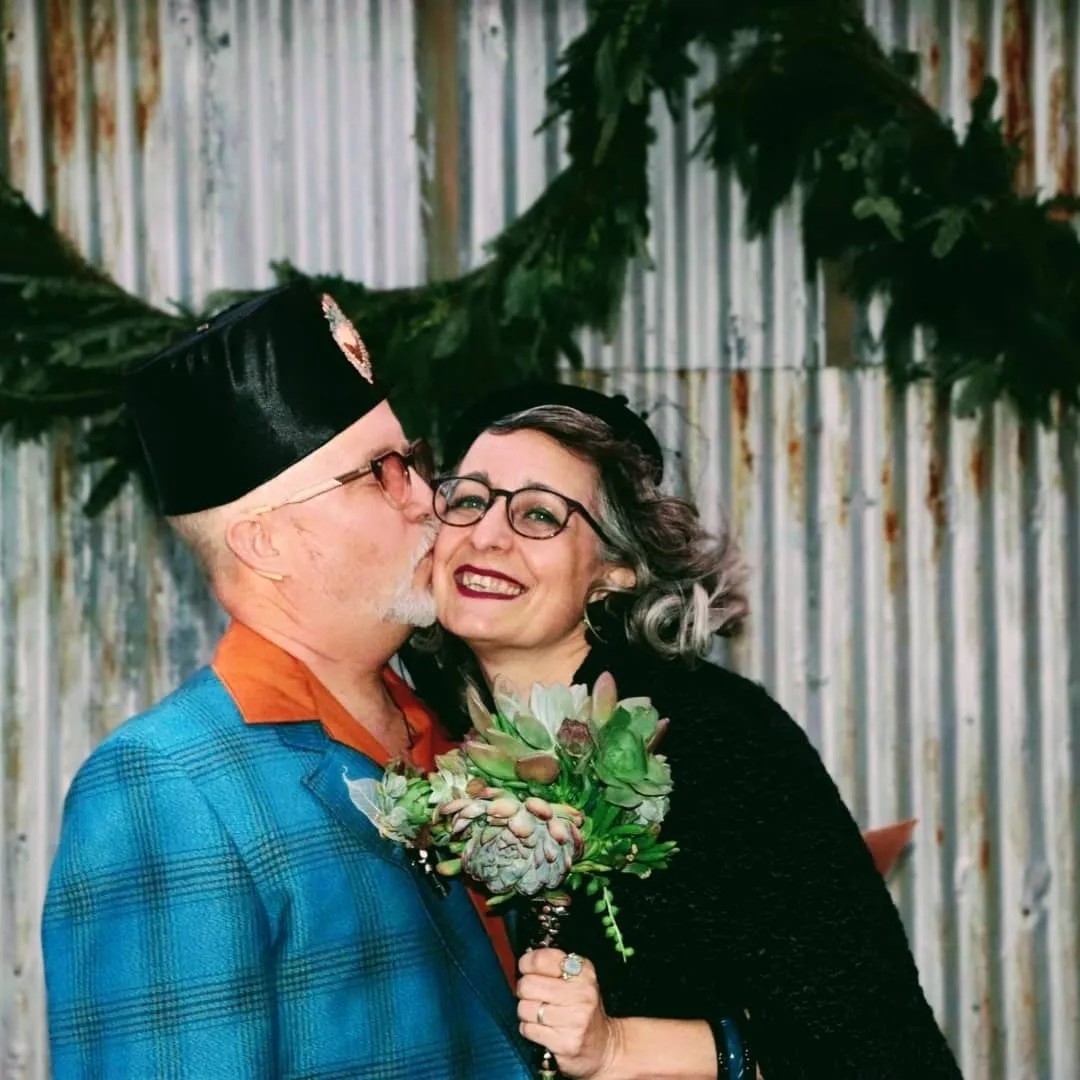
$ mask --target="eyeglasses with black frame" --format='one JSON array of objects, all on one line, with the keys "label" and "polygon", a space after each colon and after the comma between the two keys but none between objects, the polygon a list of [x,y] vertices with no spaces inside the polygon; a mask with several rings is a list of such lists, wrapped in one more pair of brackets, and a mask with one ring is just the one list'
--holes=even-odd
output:
[{"label": "eyeglasses with black frame", "polygon": [[254,509],[253,514],[264,514],[285,506],[299,504],[369,475],[373,476],[387,502],[397,510],[405,509],[411,493],[411,473],[415,472],[425,483],[432,484],[435,470],[433,452],[424,439],[418,439],[409,443],[404,451],[391,450],[372,459],[365,465],[304,488],[285,499]]},{"label": "eyeglasses with black frame", "polygon": [[504,497],[507,520],[514,533],[529,539],[550,539],[564,531],[573,515],[578,513],[606,544],[612,544],[597,521],[581,503],[562,494],[540,485],[527,486],[513,491],[496,488],[475,477],[463,476],[438,477],[435,483],[433,506],[436,517],[445,524],[457,527],[466,527],[478,523],[491,508],[497,498]]}]

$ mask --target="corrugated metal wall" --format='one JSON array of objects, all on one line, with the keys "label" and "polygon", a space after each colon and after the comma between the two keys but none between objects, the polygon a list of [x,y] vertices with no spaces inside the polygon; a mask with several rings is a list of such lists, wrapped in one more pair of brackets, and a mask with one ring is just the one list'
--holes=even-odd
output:
[{"label": "corrugated metal wall", "polygon": [[[743,240],[739,187],[686,157],[701,124],[692,114],[676,125],[661,113],[653,163],[655,272],[636,271],[613,343],[589,342],[590,379],[648,405],[680,479],[715,523],[725,505],[755,567],[753,626],[728,659],[765,682],[807,727],[863,824],[919,816],[916,846],[894,884],[928,993],[969,1078],[1072,1078],[1080,1075],[1080,816],[1073,790],[1080,774],[1080,453],[1075,425],[1053,432],[1020,425],[1004,410],[959,423],[925,389],[894,395],[876,364],[871,312],[855,355],[829,327],[860,319],[827,284],[803,282],[794,207],[760,243]],[[125,285],[158,301],[199,301],[212,287],[268,284],[274,257],[384,285],[414,282],[475,263],[484,243],[539,192],[561,162],[559,135],[533,136],[559,48],[585,24],[582,0],[0,0],[0,163],[16,184]],[[0,817],[0,1075],[21,1079],[47,1076],[38,917],[64,791],[76,767],[106,731],[205,661],[222,621],[188,560],[129,494],[95,523],[76,512],[90,481],[74,460],[75,430],[32,446],[0,441]],[[1067,0],[877,0],[867,8],[886,42],[919,48],[927,95],[964,124],[969,93],[984,70],[1001,75],[1006,124],[1026,137],[1023,183],[1073,191],[1077,172],[1078,10]]]}]

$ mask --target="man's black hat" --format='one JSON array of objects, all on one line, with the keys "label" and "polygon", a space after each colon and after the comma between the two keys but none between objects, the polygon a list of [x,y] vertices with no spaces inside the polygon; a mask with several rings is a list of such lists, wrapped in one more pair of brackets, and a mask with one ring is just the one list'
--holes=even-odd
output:
[{"label": "man's black hat", "polygon": [[373,377],[370,360],[359,334],[330,296],[318,293],[303,283],[289,284],[233,306],[164,351],[134,366],[126,375],[126,396],[162,513],[180,515],[227,504],[257,488],[334,438],[385,399],[387,393]]}]

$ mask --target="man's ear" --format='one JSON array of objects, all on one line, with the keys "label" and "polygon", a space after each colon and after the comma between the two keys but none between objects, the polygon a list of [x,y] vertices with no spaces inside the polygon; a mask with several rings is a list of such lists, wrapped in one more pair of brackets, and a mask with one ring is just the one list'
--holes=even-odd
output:
[{"label": "man's ear", "polygon": [[267,515],[255,515],[234,519],[228,526],[225,534],[226,544],[237,559],[255,573],[269,580],[282,581],[286,576],[282,570],[282,553],[277,542],[273,526]]}]

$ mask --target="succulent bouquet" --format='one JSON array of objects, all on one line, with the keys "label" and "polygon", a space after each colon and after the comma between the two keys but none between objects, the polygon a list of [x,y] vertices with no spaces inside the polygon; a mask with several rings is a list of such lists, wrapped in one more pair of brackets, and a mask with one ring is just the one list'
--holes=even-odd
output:
[{"label": "succulent bouquet", "polygon": [[581,890],[595,899],[595,908],[617,952],[626,960],[634,953],[620,932],[610,876],[618,871],[644,877],[665,866],[676,849],[674,842],[659,840],[660,826],[668,811],[672,780],[666,759],[653,751],[667,726],[647,697],[618,699],[614,679],[606,673],[598,678],[590,696],[585,685],[534,686],[527,702],[497,681],[492,714],[472,691],[467,704],[473,727],[460,747],[435,759],[437,768],[428,775],[400,762],[392,762],[381,779],[346,780],[353,802],[387,838],[414,849],[438,851],[437,873],[447,877],[464,872],[487,888],[490,906],[518,896],[568,903],[568,892]]}]

